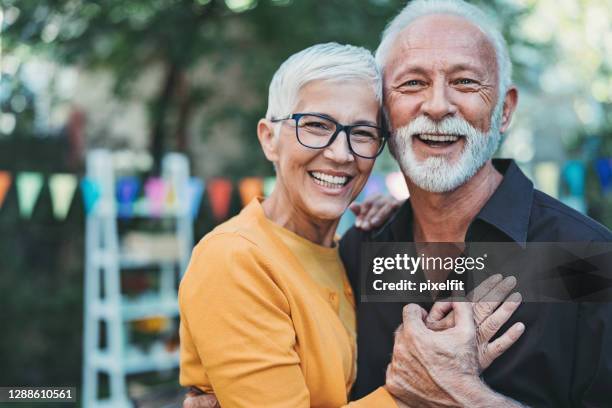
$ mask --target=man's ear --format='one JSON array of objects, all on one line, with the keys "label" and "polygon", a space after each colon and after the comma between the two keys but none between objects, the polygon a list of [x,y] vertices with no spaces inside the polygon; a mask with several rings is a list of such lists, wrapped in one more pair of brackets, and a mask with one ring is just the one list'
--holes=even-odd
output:
[{"label": "man's ear", "polygon": [[270,162],[275,163],[278,161],[278,138],[275,134],[275,124],[269,120],[264,118],[259,120],[257,128],[257,132],[258,138],[265,156]]},{"label": "man's ear", "polygon": [[518,89],[514,86],[511,85],[507,91],[505,96],[500,129],[500,133],[504,133],[509,128],[514,111],[515,112],[518,101]]}]

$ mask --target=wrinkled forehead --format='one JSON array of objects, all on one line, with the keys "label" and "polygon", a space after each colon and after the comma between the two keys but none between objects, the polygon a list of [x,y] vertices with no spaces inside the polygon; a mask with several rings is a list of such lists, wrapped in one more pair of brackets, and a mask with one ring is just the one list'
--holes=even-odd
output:
[{"label": "wrinkled forehead", "polygon": [[446,64],[448,65],[469,63],[478,65],[483,69],[496,71],[497,67],[495,49],[491,41],[476,25],[462,17],[444,14],[422,16],[409,24],[394,40],[384,67],[385,75],[391,74],[407,64],[416,65]]}]

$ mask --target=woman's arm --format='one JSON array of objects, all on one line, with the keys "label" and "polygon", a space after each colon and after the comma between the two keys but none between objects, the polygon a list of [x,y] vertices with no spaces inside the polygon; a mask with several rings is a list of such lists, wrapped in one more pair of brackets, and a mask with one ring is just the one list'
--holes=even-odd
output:
[{"label": "woman's arm", "polygon": [[[296,339],[287,299],[269,272],[271,266],[255,245],[244,238],[234,234],[222,234],[210,238],[196,248],[186,274],[181,284],[179,298],[183,330],[187,332],[207,375],[221,406],[225,408],[238,407],[310,407],[310,398],[300,364],[300,359],[295,349]],[[395,407],[393,400],[385,390],[380,389],[371,395],[368,406]],[[367,406],[356,401],[355,406]]]}]

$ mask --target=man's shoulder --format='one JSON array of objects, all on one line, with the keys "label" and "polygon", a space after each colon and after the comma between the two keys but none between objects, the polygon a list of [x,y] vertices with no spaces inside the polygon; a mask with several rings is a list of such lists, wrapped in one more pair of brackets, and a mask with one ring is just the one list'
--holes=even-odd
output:
[{"label": "man's shoulder", "polygon": [[541,234],[551,237],[550,241],[565,241],[569,242],[576,241],[612,241],[612,232],[608,228],[589,217],[581,213],[558,200],[538,190],[534,190],[532,212],[531,210],[530,232]]}]

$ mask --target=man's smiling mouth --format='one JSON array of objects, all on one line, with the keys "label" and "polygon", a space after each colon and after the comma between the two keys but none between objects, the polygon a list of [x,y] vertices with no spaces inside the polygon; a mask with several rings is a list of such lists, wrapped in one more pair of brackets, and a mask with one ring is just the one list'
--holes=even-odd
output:
[{"label": "man's smiling mouth", "polygon": [[333,175],[317,171],[308,171],[308,173],[314,181],[315,183],[325,187],[331,188],[335,188],[339,189],[343,187],[348,184],[353,177],[352,176],[344,175],[341,176]]},{"label": "man's smiling mouth", "polygon": [[459,140],[464,137],[463,135],[449,134],[428,134],[425,133],[421,134],[416,134],[412,136],[431,147],[440,147],[449,146],[455,143]]}]

